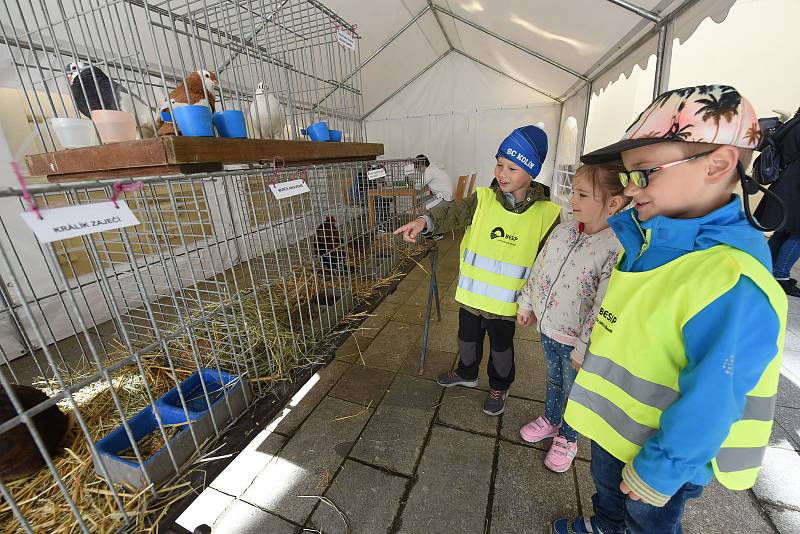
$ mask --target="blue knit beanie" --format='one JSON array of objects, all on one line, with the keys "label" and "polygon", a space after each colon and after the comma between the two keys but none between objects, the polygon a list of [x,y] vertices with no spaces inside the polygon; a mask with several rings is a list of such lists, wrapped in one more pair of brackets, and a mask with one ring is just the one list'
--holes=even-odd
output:
[{"label": "blue knit beanie", "polygon": [[503,157],[515,163],[528,172],[532,179],[537,178],[547,154],[548,144],[547,135],[540,127],[528,125],[516,129],[502,142],[495,157]]}]

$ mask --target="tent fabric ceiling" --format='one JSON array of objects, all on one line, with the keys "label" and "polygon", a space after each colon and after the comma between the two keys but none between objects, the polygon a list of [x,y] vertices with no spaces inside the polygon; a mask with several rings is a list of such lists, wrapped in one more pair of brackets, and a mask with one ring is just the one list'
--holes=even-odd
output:
[{"label": "tent fabric ceiling", "polygon": [[[372,0],[368,3],[349,0],[325,0],[325,4],[348,21],[356,24],[360,39],[361,62],[381,50],[361,71],[365,110],[371,110],[435,60],[453,48],[561,100],[585,86],[585,82],[566,70],[594,79],[593,90],[598,91],[622,74],[628,76],[635,65],[645,66],[650,55],[656,52],[658,28],[655,23],[620,5],[614,0],[444,0]],[[671,35],[685,41],[707,16],[719,23],[736,0],[626,0],[631,4],[655,14],[663,21],[675,19]],[[386,47],[386,42],[419,13],[424,11],[423,15]],[[534,56],[519,48],[530,50],[566,68],[565,70]],[[496,35],[519,46],[507,44]]]}]

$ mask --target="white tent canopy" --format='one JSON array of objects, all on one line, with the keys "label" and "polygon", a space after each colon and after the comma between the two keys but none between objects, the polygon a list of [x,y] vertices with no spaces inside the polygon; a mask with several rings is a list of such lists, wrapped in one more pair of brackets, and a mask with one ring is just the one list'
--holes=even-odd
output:
[{"label": "white tent canopy", "polygon": [[735,0],[400,0],[374,0],[370,2],[326,0],[325,4],[357,26],[362,56],[354,73],[362,78],[368,135],[372,141],[385,142],[388,156],[404,156],[421,151],[444,163],[451,175],[479,172],[479,182],[487,183],[496,144],[515,126],[542,121],[551,139],[550,159],[572,164],[582,146],[589,90],[598,92],[622,74],[628,76],[636,64],[644,68],[652,54],[658,57],[655,93],[666,87],[672,41],[687,39],[707,16],[721,23]]}]

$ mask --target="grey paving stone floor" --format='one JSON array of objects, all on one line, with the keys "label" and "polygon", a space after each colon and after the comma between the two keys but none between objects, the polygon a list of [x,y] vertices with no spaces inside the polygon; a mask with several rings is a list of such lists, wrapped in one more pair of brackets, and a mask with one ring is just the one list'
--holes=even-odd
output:
[{"label": "grey paving stone floor", "polygon": [[[579,455],[569,473],[553,474],[542,465],[548,442],[532,446],[519,439],[519,427],[542,412],[544,397],[544,372],[540,345],[533,329],[517,329],[517,377],[504,415],[492,419],[480,411],[488,384],[484,370],[477,389],[443,389],[434,384],[436,374],[449,368],[456,358],[457,308],[454,304],[458,243],[447,238],[439,243],[440,261],[438,272],[443,309],[442,322],[432,324],[427,364],[421,376],[417,367],[428,281],[418,267],[337,352],[335,361],[317,374],[185,512],[180,523],[187,529],[205,521],[215,534],[321,532],[326,534],[399,532],[406,533],[542,533],[549,522],[562,515],[591,514],[592,484],[587,440],[579,441]],[[800,533],[800,299],[790,299],[790,317],[774,432],[761,476],[754,490],[733,493],[715,483],[707,488],[703,497],[688,504],[683,527],[686,533]]]}]

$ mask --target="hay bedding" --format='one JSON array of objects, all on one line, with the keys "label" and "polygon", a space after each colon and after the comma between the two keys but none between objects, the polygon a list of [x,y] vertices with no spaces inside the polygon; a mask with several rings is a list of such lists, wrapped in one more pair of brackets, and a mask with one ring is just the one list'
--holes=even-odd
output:
[{"label": "hay bedding", "polygon": [[[206,322],[194,333],[196,353],[187,336],[173,340],[169,345],[177,380],[183,380],[197,368],[193,354],[200,352],[200,365],[236,372],[243,371],[236,364],[231,336],[247,339],[247,373],[251,382],[258,383],[292,380],[293,372],[314,362],[301,360],[297,354],[312,354],[316,342],[300,339],[287,325],[289,314],[281,314],[274,322],[268,302],[283,302],[286,294],[296,308],[307,304],[307,296],[316,294],[305,286],[314,277],[298,276],[288,280],[269,295],[258,295],[259,303],[249,302],[231,313]],[[64,451],[52,460],[88,529],[94,533],[112,533],[124,528],[131,532],[144,533],[158,532],[158,521],[173,503],[192,493],[189,482],[180,480],[158,488],[158,495],[170,498],[153,498],[149,488],[138,490],[122,487],[116,488],[130,522],[127,528],[106,481],[95,474],[90,450],[78,425],[74,424],[64,441]],[[48,469],[43,468],[29,478],[8,483],[8,488],[35,533],[70,534],[82,531]],[[100,380],[76,392],[73,396],[94,441],[98,441],[121,423],[106,380]],[[115,371],[112,382],[127,418],[150,405],[137,366],[132,364]],[[140,356],[154,398],[159,397],[176,385],[172,372],[160,351]],[[382,280],[358,283],[350,288],[356,302],[370,298],[381,288],[389,285],[401,275],[396,273]],[[0,534],[13,534],[21,530],[8,504],[0,496]],[[163,437],[156,431],[139,442],[143,457],[147,457],[163,446]],[[74,384],[95,372],[93,367],[68,373]],[[422,252],[422,246],[399,249],[407,261]],[[232,350],[218,352],[218,358],[212,358],[208,348],[227,344]],[[125,347],[118,343],[115,351],[119,358],[129,355]],[[360,320],[366,314],[360,313],[347,316],[344,322]],[[68,414],[71,410],[67,400],[58,404]],[[170,438],[180,431],[180,427],[168,427]],[[37,386],[49,394],[46,381],[42,380]],[[128,449],[129,458],[135,459],[132,450]],[[265,310],[269,310],[267,317],[262,319]]]}]

